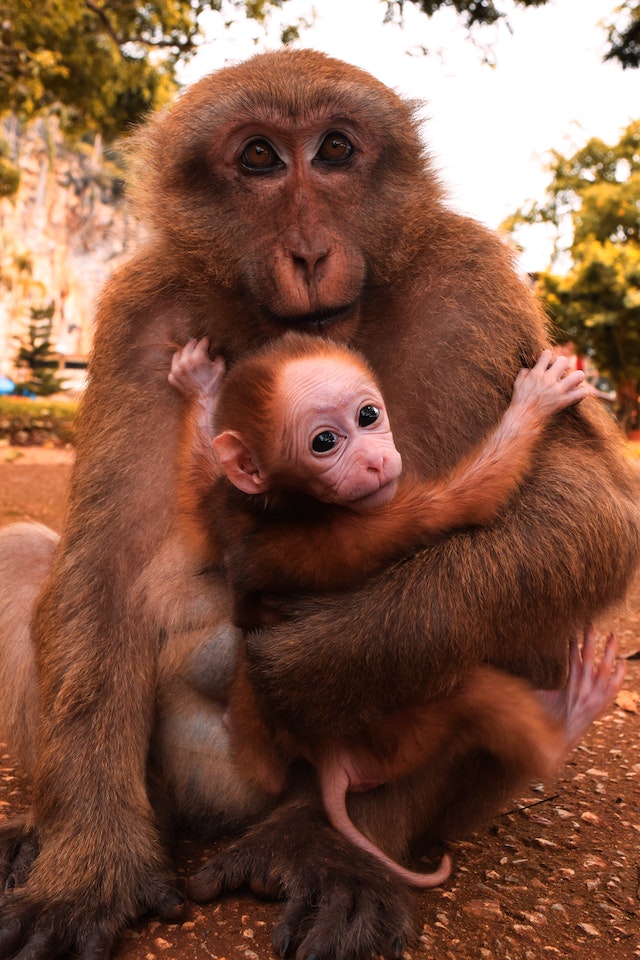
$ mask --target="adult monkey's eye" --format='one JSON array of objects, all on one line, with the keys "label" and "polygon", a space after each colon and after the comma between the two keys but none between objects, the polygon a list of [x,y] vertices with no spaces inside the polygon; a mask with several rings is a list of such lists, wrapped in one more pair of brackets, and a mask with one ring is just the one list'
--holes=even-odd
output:
[{"label": "adult monkey's eye", "polygon": [[349,159],[353,153],[354,147],[348,138],[344,135],[336,131],[332,131],[325,136],[317,153],[316,158],[326,162],[335,163],[342,163]]},{"label": "adult monkey's eye", "polygon": [[365,427],[369,426],[377,421],[380,415],[380,411],[379,408],[372,404],[364,406],[359,412],[358,419],[358,425],[361,427]]},{"label": "adult monkey's eye", "polygon": [[311,448],[313,452],[321,454],[330,452],[336,445],[338,441],[338,437],[334,432],[326,430],[319,433],[312,438],[311,444]]},{"label": "adult monkey's eye", "polygon": [[269,142],[263,139],[257,139],[250,142],[245,148],[241,156],[240,161],[242,165],[252,170],[268,170],[283,165],[281,160]]}]

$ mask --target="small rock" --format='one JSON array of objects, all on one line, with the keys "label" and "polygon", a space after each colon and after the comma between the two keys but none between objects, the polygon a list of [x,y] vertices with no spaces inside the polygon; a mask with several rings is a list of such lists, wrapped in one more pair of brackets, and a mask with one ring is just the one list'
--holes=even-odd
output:
[{"label": "small rock", "polygon": [[534,927],[528,924],[515,923],[512,928],[514,932],[521,936],[530,936],[535,933]]},{"label": "small rock", "polygon": [[600,822],[600,818],[594,813],[590,811],[585,811],[581,816],[581,820],[587,823],[594,825],[598,825]]},{"label": "small rock", "polygon": [[639,712],[640,694],[633,691],[625,690],[620,690],[616,697],[615,703],[619,708],[627,712],[636,714]]},{"label": "small rock", "polygon": [[495,901],[474,900],[462,906],[463,911],[469,915],[479,919],[493,920],[502,918],[503,912],[500,904]]}]

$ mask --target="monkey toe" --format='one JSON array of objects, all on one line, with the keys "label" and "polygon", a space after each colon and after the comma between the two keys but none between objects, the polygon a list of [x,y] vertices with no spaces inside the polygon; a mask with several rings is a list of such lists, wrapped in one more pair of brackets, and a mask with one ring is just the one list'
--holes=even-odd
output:
[{"label": "monkey toe", "polygon": [[329,960],[335,956],[348,957],[382,956],[391,960],[396,960],[403,955],[405,945],[415,941],[415,932],[410,899],[404,886],[387,882],[384,887],[379,877],[359,875],[358,879],[335,863],[332,875],[327,874],[318,882],[309,876],[302,876],[297,895],[288,898],[281,920],[274,930],[272,943],[276,954],[283,958],[293,956],[298,960]]},{"label": "monkey toe", "polygon": [[37,839],[34,834],[30,834],[22,840],[13,858],[11,866],[11,870],[5,879],[5,889],[10,890],[14,888],[22,886],[26,881],[30,870],[33,863],[37,857],[39,851],[39,847]]},{"label": "monkey toe", "polygon": [[183,917],[186,907],[186,901],[180,891],[170,885],[162,888],[156,899],[153,909],[161,919],[167,922],[174,922],[179,921]]},{"label": "monkey toe", "polygon": [[23,926],[21,922],[18,918],[11,918],[0,927],[0,958],[6,958],[13,954],[23,941]]},{"label": "monkey toe", "polygon": [[39,925],[35,919],[36,911],[32,905],[24,901],[10,898],[4,902],[0,914],[0,958],[5,959],[16,955],[27,960],[50,960],[67,952],[69,945],[66,937],[63,943],[56,936],[51,924]]},{"label": "monkey toe", "polygon": [[209,903],[224,893],[246,885],[261,896],[276,898],[280,892],[269,873],[267,861],[255,856],[250,837],[251,833],[232,845],[206,863],[193,875],[186,880],[186,894],[197,903]]},{"label": "monkey toe", "polygon": [[297,960],[323,960],[338,956],[346,958],[381,955],[391,959],[400,956],[405,946],[415,939],[414,917],[415,909],[414,895],[406,885],[392,878],[374,858],[352,846],[327,825],[322,814],[312,805],[294,802],[271,812],[265,820],[248,831],[242,838],[206,864],[188,883],[186,892],[198,902],[205,902],[244,884],[267,895],[283,897],[285,904],[282,916],[273,933],[273,948],[279,957],[295,956]]},{"label": "monkey toe", "polygon": [[25,882],[30,869],[39,852],[39,845],[34,831],[26,827],[26,823],[22,818],[5,823],[0,830],[0,885],[8,891],[21,885]]},{"label": "monkey toe", "polygon": [[[119,917],[113,910],[97,908],[83,898],[81,890],[77,900],[71,891],[61,897],[50,897],[33,886],[29,876],[40,849],[35,832],[24,828],[19,834],[20,823],[0,829],[0,844],[6,847],[3,857],[5,877],[5,891],[0,900],[0,960],[56,960],[72,954],[76,960],[109,960],[118,937],[131,917],[123,910]],[[144,895],[138,905],[140,915],[149,912],[157,913],[162,919],[172,922],[181,919],[186,903],[184,896],[175,888],[173,876],[167,871],[148,877]]]},{"label": "monkey toe", "polygon": [[61,903],[51,904],[48,908],[35,902],[18,890],[5,897],[0,908],[0,960],[57,960],[72,953],[76,960],[108,960],[112,953],[117,937],[113,924],[107,921],[104,925],[99,922],[87,922],[82,930],[75,928],[69,919],[70,905]]},{"label": "monkey toe", "polygon": [[382,885],[380,875],[371,876],[368,881],[359,885],[353,876],[340,872],[331,882],[332,890],[322,897],[312,924],[297,950],[296,958],[327,960],[334,956],[380,956],[393,960],[402,956],[405,946],[415,942],[414,903],[405,886],[400,884]]}]

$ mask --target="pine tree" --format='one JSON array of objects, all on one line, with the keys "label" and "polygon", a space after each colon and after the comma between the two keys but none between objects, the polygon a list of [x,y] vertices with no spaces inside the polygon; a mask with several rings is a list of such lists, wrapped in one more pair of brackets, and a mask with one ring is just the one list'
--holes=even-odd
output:
[{"label": "pine tree", "polygon": [[19,347],[16,359],[17,366],[28,371],[28,378],[16,386],[16,394],[35,394],[39,396],[49,396],[60,391],[62,387],[62,380],[56,376],[56,363],[52,349],[51,335],[54,306],[53,300],[47,307],[30,308],[30,318],[26,334],[19,341]]}]

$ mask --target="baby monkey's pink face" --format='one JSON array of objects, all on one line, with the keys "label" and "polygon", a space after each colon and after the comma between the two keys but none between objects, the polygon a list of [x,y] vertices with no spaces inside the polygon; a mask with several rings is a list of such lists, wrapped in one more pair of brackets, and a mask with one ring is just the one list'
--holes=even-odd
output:
[{"label": "baby monkey's pink face", "polygon": [[286,459],[284,469],[303,490],[323,502],[344,504],[361,511],[381,506],[394,496],[402,467],[401,457],[395,446],[381,392],[368,374],[357,365],[341,361],[310,358],[289,362],[283,375],[280,390],[282,407],[283,447]]}]

